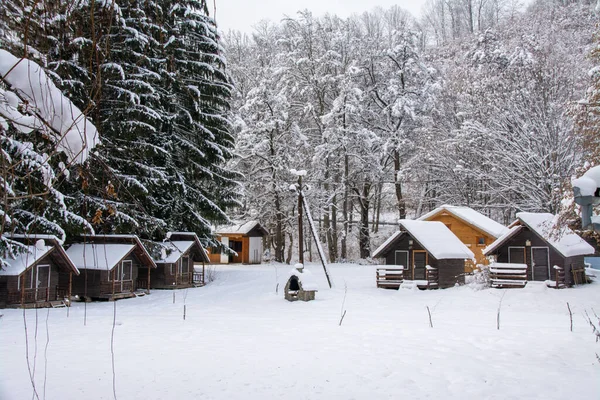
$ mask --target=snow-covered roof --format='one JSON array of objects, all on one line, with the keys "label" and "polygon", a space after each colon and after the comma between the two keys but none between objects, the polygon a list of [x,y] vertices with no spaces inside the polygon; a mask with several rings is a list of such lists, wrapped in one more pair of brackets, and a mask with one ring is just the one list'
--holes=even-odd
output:
[{"label": "snow-covered roof", "polygon": [[404,220],[400,220],[400,225],[406,229],[412,237],[420,243],[431,255],[437,259],[474,259],[474,255],[472,251],[453,234],[442,222],[436,221]]},{"label": "snow-covered roof", "polygon": [[128,255],[135,249],[136,245],[132,244],[98,243],[72,244],[66,251],[67,254],[78,269],[105,270],[111,270],[124,258]]},{"label": "snow-covered roof", "polygon": [[268,232],[262,227],[258,221],[249,221],[244,223],[220,227],[216,228],[216,233],[220,235],[235,234],[247,234],[251,231],[257,227],[265,234]]},{"label": "snow-covered roof", "polygon": [[515,235],[524,227],[520,225],[511,225],[511,226],[504,235],[501,236],[484,249],[483,248],[482,253],[486,256],[490,254],[500,247],[502,244]]},{"label": "snow-covered roof", "polygon": [[391,236],[381,245],[375,250],[372,256],[373,258],[377,258],[381,255],[380,253],[384,251],[391,243],[395,241],[395,239],[404,233],[405,232],[399,231],[397,231]]},{"label": "snow-covered roof", "polygon": [[446,211],[493,237],[497,238],[507,232],[508,228],[473,209],[469,207],[461,206],[443,205],[420,217],[418,220],[425,221],[442,211]]},{"label": "snow-covered roof", "polygon": [[[406,231],[411,236],[436,259],[474,259],[474,255],[471,250],[454,235],[442,222],[436,221],[404,220],[400,220],[399,223]],[[377,257],[381,255],[391,243],[392,243],[405,232],[400,231],[396,232],[374,252],[373,257]]]},{"label": "snow-covered roof", "polygon": [[296,276],[302,285],[302,289],[308,291],[318,291],[318,285],[316,280],[312,272],[304,268],[302,272],[300,272],[296,269],[290,270],[288,279],[293,276]]},{"label": "snow-covered roof", "polygon": [[42,258],[47,255],[53,250],[54,246],[47,246],[39,244],[35,246],[25,246],[27,251],[19,255],[14,260],[10,258],[3,259],[9,267],[0,270],[0,276],[17,276],[19,275]]},{"label": "snow-covered roof", "polygon": [[164,244],[171,252],[167,256],[166,258],[159,260],[155,260],[156,263],[174,263],[178,261],[184,253],[185,253],[197,242],[193,241],[171,241]]},{"label": "snow-covered roof", "polygon": [[558,217],[548,213],[538,213],[522,212],[516,214],[517,218],[546,241],[561,254],[565,257],[571,257],[581,255],[587,255],[595,253],[595,249],[569,228],[565,226],[556,229],[557,221]]},{"label": "snow-covered roof", "polygon": [[62,245],[64,242],[54,235],[48,234],[10,234],[10,238],[15,239],[39,240],[41,239],[46,240],[56,241],[58,243]]}]

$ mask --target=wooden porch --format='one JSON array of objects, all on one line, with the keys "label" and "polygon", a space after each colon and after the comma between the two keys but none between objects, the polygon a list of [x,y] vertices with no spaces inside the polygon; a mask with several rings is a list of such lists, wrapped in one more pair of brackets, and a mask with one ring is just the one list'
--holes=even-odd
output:
[{"label": "wooden porch", "polygon": [[438,269],[427,265],[425,272],[425,280],[404,280],[404,269],[396,268],[376,268],[376,284],[378,288],[390,288],[394,289],[405,288],[412,288],[416,287],[421,290],[438,289],[439,285],[439,278]]}]

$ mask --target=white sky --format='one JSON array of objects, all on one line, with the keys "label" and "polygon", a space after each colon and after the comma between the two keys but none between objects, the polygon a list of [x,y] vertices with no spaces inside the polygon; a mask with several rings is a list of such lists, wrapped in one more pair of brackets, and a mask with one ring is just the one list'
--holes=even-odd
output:
[{"label": "white sky", "polygon": [[359,0],[266,0],[259,1],[244,0],[214,0],[214,2],[208,2],[210,14],[214,16],[214,8],[213,4],[216,3],[216,18],[219,28],[224,32],[230,29],[238,30],[243,32],[250,33],[254,25],[260,21],[266,19],[279,22],[285,15],[294,17],[297,11],[307,9],[316,16],[320,16],[326,13],[334,14],[342,17],[346,17],[354,13],[361,13],[365,11],[369,11],[378,6],[385,8],[397,5],[409,11],[415,16],[419,15],[425,0],[373,0],[369,1]]}]

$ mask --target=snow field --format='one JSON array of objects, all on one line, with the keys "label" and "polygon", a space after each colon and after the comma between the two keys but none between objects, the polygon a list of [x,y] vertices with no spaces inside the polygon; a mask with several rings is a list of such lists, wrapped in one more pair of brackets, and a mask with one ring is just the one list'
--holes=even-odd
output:
[{"label": "snow field", "polygon": [[[216,280],[203,288],[174,291],[153,291],[150,296],[118,301],[114,340],[116,389],[118,399],[391,399],[395,398],[470,399],[531,399],[596,398],[600,392],[600,369],[595,354],[600,348],[581,313],[600,310],[599,283],[568,290],[553,290],[531,281],[525,289],[507,290],[502,301],[500,330],[496,330],[496,312],[504,290],[475,290],[469,286],[435,291],[375,289],[375,267],[333,263],[329,269],[335,287],[329,290],[321,267],[317,263],[308,265],[321,287],[314,302],[285,302],[282,292],[290,265],[273,264],[257,266],[216,266]],[[35,365],[35,381],[39,398],[52,399],[113,399],[110,342],[115,303],[87,303],[87,326],[83,325],[84,303],[75,303],[67,317],[67,309],[50,309],[48,323],[49,339],[45,371],[46,321],[48,310],[38,309],[37,341],[35,337],[36,310],[26,310],[30,366]],[[33,397],[26,361],[23,310],[3,310],[0,327],[0,399],[23,399]],[[574,314],[574,331],[570,333],[567,300]],[[339,323],[344,296],[346,314],[341,327]],[[426,307],[430,306],[434,328],[430,328]],[[45,372],[47,373],[45,396],[43,386]],[[184,296],[187,314],[183,321]],[[279,295],[274,293],[279,282]]]}]

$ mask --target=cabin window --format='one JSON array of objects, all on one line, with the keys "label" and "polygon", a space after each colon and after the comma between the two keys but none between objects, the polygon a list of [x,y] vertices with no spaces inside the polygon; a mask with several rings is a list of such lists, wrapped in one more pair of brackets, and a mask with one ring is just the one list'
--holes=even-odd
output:
[{"label": "cabin window", "polygon": [[24,279],[24,283],[25,289],[29,289],[33,288],[33,268],[31,268],[21,275],[18,276],[18,280],[17,284],[18,286],[18,290],[21,290],[21,279]]},{"label": "cabin window", "polygon": [[174,264],[169,264],[170,268],[170,275],[174,275],[175,271],[174,270]]},{"label": "cabin window", "polygon": [[181,274],[187,274],[189,271],[189,257],[182,257],[181,260]]},{"label": "cabin window", "polygon": [[404,271],[409,269],[408,251],[404,251],[398,250],[399,251],[395,251],[395,265],[399,266],[403,266]]},{"label": "cabin window", "polygon": [[479,236],[475,239],[477,240],[477,245],[480,246],[485,246],[485,237]]}]

